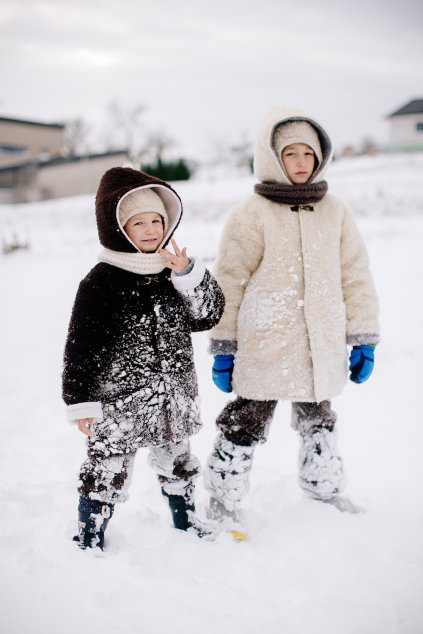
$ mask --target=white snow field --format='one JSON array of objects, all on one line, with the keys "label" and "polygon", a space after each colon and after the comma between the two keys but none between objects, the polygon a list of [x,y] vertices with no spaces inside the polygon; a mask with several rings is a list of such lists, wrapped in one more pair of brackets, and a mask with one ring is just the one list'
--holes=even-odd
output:
[{"label": "white snow field", "polygon": [[[0,256],[1,343],[0,352],[1,442],[0,519],[0,631],[4,634],[140,634],[421,634],[423,630],[423,384],[422,289],[423,257],[423,154],[346,159],[333,164],[329,174],[330,191],[355,207],[358,224],[367,242],[381,304],[382,342],[377,349],[374,375],[363,386],[350,383],[333,403],[339,417],[339,440],[350,482],[345,495],[364,511],[354,515],[304,497],[296,482],[297,437],[290,427],[290,405],[279,403],[267,445],[258,448],[244,512],[250,540],[238,544],[224,534],[211,544],[171,528],[170,514],[142,449],[139,453],[128,503],[118,507],[106,533],[107,551],[103,557],[79,550],[71,540],[77,525],[77,473],[84,456],[84,436],[66,423],[60,392],[62,354],[69,316],[78,282],[95,263],[99,248],[95,229],[93,196],[0,208],[1,234],[8,241],[15,231],[19,239],[30,238],[31,249]],[[232,206],[251,194],[253,178],[234,174],[174,184],[185,204],[185,216],[177,240],[212,265],[223,223]],[[204,464],[215,436],[214,419],[228,398],[212,385],[206,333],[194,336],[204,427],[191,443]],[[199,514],[203,517],[207,496],[200,481],[197,492]]]}]

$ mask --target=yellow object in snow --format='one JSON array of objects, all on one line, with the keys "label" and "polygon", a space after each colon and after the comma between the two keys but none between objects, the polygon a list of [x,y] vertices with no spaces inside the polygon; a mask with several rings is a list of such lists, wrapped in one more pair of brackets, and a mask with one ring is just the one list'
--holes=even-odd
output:
[{"label": "yellow object in snow", "polygon": [[247,534],[243,532],[235,530],[230,530],[230,533],[235,540],[238,541],[245,541],[247,538]]}]

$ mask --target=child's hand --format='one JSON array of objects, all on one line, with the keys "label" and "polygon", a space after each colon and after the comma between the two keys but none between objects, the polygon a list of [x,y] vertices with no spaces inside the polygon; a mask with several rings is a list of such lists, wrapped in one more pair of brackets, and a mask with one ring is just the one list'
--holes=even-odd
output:
[{"label": "child's hand", "polygon": [[80,431],[84,434],[91,437],[92,433],[90,427],[93,423],[94,422],[94,418],[85,418],[83,419],[78,419],[77,422],[77,426],[79,430]]},{"label": "child's hand", "polygon": [[232,392],[232,377],[234,366],[234,354],[225,354],[223,355],[214,355],[214,361],[212,371],[212,379],[216,386],[222,391],[228,393]]},{"label": "child's hand", "polygon": [[369,378],[373,371],[374,367],[374,356],[375,346],[362,344],[360,345],[353,346],[350,356],[350,363],[349,370],[351,371],[350,380],[359,384],[364,382]]},{"label": "child's hand", "polygon": [[188,266],[189,262],[186,251],[186,247],[183,248],[181,252],[176,242],[172,238],[171,242],[175,253],[173,254],[165,249],[161,249],[159,253],[165,266],[171,269],[177,273],[181,272]]}]

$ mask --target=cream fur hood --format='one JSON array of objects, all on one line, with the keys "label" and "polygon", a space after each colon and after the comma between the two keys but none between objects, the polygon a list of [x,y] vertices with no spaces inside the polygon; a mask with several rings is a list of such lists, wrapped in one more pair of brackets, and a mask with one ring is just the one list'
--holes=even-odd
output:
[{"label": "cream fur hood", "polygon": [[[260,400],[285,400],[301,402],[320,402],[340,394],[347,377],[347,344],[378,343],[378,302],[369,268],[367,252],[350,210],[329,194],[313,206],[313,210],[293,211],[289,205],[273,202],[259,195],[254,195],[230,215],[223,234],[215,267],[216,277],[225,295],[226,306],[222,319],[212,332],[212,353],[226,353],[236,350],[233,382],[235,393],[245,398]],[[280,122],[297,118],[307,120],[317,130],[322,149],[323,160],[312,180],[316,182],[323,179],[332,155],[330,139],[319,123],[300,111],[289,111],[279,108],[272,111],[265,120],[256,144],[254,167],[257,178],[286,184],[290,182],[273,147],[273,135]]]},{"label": "cream fur hood", "polygon": [[292,184],[286,174],[280,157],[275,150],[273,142],[276,129],[278,126],[289,121],[294,121],[299,120],[306,121],[315,128],[318,135],[322,151],[323,159],[322,163],[314,173],[309,182],[318,182],[324,179],[329,165],[333,157],[332,145],[328,135],[320,124],[301,110],[297,109],[289,109],[281,107],[275,107],[264,119],[255,145],[254,156],[254,173],[256,177],[260,182],[267,181],[272,181],[284,184]]}]

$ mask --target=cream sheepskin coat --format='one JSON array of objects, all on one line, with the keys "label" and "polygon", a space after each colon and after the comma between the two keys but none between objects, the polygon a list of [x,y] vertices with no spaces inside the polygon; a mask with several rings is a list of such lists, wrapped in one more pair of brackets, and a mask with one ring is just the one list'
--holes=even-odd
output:
[{"label": "cream sheepskin coat", "polygon": [[[347,379],[348,344],[378,343],[378,302],[369,268],[367,252],[350,209],[327,193],[320,202],[313,205],[314,211],[292,211],[289,205],[273,202],[259,195],[254,195],[233,212],[224,230],[215,267],[215,275],[225,295],[226,306],[222,319],[212,331],[212,353],[236,352],[233,379],[234,392],[245,398],[259,400],[286,400],[296,402],[320,402],[339,395]],[[253,170],[258,180],[291,185],[280,159],[273,147],[273,137],[277,125],[293,118],[306,119],[317,129],[324,159],[310,181],[321,181],[332,156],[329,137],[320,125],[301,111],[288,111],[281,108],[272,111],[264,122],[256,144]]]}]

